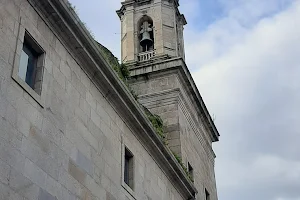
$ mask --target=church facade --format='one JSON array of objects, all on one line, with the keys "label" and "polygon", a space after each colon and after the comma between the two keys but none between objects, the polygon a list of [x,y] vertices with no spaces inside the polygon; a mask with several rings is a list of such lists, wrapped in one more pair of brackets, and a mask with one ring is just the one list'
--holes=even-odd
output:
[{"label": "church facade", "polygon": [[[193,200],[217,200],[217,193],[214,166],[215,155],[211,144],[218,141],[219,134],[209,114],[185,63],[183,27],[187,22],[178,9],[179,4],[178,0],[125,0],[117,12],[121,22],[122,63],[128,66],[130,77],[124,81],[117,75],[98,44],[92,37],[67,1],[61,0],[0,0],[0,138],[0,200]],[[136,91],[137,101],[131,93],[130,90]]]}]

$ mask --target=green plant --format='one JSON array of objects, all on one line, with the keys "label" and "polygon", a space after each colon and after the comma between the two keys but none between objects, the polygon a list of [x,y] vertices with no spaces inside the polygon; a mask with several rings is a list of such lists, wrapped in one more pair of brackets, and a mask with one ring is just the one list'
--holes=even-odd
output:
[{"label": "green plant", "polygon": [[130,76],[130,72],[127,66],[127,64],[126,66],[123,62],[122,64],[120,64],[119,68],[119,72],[126,81]]},{"label": "green plant", "polygon": [[131,88],[129,86],[129,89],[131,93],[135,100],[138,100],[138,96],[136,92]]},{"label": "green plant", "polygon": [[117,58],[105,47],[98,42],[96,41],[99,47],[104,58],[116,73],[118,76],[120,80],[122,80],[129,90],[136,101],[138,98],[138,96],[135,91],[131,88],[130,87],[127,81],[130,76],[130,72],[127,65],[123,63],[121,64],[119,64],[119,62]]},{"label": "green plant", "polygon": [[183,164],[182,159],[178,154],[172,151],[172,153],[177,161],[181,166],[184,171],[189,179],[193,182],[194,182],[194,181],[191,175],[188,171],[187,167]]},{"label": "green plant", "polygon": [[178,163],[181,164],[182,162],[182,160],[180,156],[174,152],[172,151],[173,154]]},{"label": "green plant", "polygon": [[160,137],[164,143],[165,144],[167,144],[165,132],[164,134],[164,125],[163,121],[161,117],[155,114],[153,114],[145,107],[144,106],[144,110],[146,114],[146,115],[152,124],[152,125],[154,128],[156,132]]},{"label": "green plant", "polygon": [[77,14],[77,11],[76,6],[73,5],[68,1],[66,2],[70,10],[71,9],[72,10]]},{"label": "green plant", "polygon": [[[80,24],[83,25],[90,35],[94,38],[95,38],[95,36],[93,32],[91,30],[87,25],[85,22],[84,22],[78,17],[79,21]],[[75,6],[68,1],[66,1],[68,8],[73,11],[76,15],[79,16],[78,11],[76,7],[77,6]]]},{"label": "green plant", "polygon": [[128,87],[127,81],[130,76],[130,72],[127,65],[123,63],[121,64],[120,64],[118,59],[105,47],[103,45],[96,41],[104,58],[117,74],[118,76],[127,86]]}]

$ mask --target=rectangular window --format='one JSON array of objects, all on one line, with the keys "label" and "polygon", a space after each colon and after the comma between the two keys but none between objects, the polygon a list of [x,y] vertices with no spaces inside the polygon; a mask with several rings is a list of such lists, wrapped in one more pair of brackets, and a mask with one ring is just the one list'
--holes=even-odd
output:
[{"label": "rectangular window", "polygon": [[210,200],[210,196],[209,192],[205,189],[205,196],[206,196],[205,200]]},{"label": "rectangular window", "polygon": [[194,175],[193,168],[188,161],[188,169],[189,177],[193,183],[194,180]]},{"label": "rectangular window", "polygon": [[125,150],[125,154],[124,171],[124,181],[132,190],[133,188],[133,175],[134,171],[133,162],[133,155],[126,147]]},{"label": "rectangular window", "polygon": [[42,88],[43,68],[43,57],[44,52],[42,49],[26,31],[25,34],[23,46],[20,58],[20,61],[18,74],[21,79],[35,91],[40,95],[41,93]]}]

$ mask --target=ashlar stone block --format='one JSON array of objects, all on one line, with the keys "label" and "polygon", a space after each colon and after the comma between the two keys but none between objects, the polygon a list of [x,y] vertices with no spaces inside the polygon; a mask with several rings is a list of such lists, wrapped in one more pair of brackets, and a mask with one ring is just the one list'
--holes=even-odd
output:
[{"label": "ashlar stone block", "polygon": [[93,165],[92,161],[79,151],[80,150],[74,149],[72,157],[73,163],[79,167],[87,173],[91,175],[93,174]]},{"label": "ashlar stone block", "polygon": [[38,199],[39,200],[57,200],[57,198],[53,196],[46,191],[40,188]]},{"label": "ashlar stone block", "polygon": [[17,193],[29,200],[37,200],[39,194],[39,190],[40,188],[27,178],[20,173],[13,169],[12,169],[10,173],[9,186]]}]

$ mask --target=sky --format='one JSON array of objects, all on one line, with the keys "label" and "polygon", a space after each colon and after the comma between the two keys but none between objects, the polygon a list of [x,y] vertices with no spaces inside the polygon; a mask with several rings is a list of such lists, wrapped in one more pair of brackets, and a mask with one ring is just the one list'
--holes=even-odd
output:
[{"label": "sky", "polygon": [[[220,141],[213,146],[217,156],[216,161],[216,175],[219,200],[300,200],[300,131],[298,127],[300,120],[300,0],[180,0],[180,10],[186,16],[188,23],[185,28],[186,61],[201,94],[210,112],[215,118],[216,125],[221,135]],[[114,11],[120,8],[120,0],[70,0],[75,6],[81,18],[93,33],[98,41],[110,49],[120,59],[120,22]]]}]

